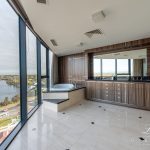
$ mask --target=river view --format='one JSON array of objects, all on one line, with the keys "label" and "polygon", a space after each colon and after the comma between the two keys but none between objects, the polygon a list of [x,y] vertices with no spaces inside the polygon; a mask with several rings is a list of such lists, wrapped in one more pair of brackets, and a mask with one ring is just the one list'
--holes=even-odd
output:
[{"label": "river view", "polygon": [[11,98],[18,94],[19,94],[20,90],[20,89],[13,85],[11,85],[7,84],[5,80],[0,80],[0,102],[3,102],[6,96],[7,97],[8,97],[9,100],[11,100]]}]

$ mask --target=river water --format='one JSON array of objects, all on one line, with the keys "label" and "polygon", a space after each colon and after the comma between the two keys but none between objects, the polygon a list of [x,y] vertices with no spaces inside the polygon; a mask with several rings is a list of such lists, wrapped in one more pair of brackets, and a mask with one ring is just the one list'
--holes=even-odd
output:
[{"label": "river water", "polygon": [[1,80],[0,81],[0,102],[3,102],[6,96],[7,97],[8,97],[10,101],[11,99],[11,98],[18,94],[19,94],[20,90],[20,89],[12,85],[9,85],[5,82],[7,81]]}]

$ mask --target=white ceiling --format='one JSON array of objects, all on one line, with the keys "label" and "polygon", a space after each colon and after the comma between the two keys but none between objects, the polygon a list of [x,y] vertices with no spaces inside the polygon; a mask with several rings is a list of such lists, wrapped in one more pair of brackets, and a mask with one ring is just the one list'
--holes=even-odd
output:
[{"label": "white ceiling", "polygon": [[127,51],[117,53],[113,53],[100,55],[96,55],[94,56],[95,58],[110,59],[146,59],[147,57],[147,49],[143,49],[139,50]]},{"label": "white ceiling", "polygon": [[[47,5],[37,3],[37,0],[19,0],[22,4],[25,9],[30,20],[35,30],[51,48],[56,54],[60,56],[84,51],[84,50],[103,46],[140,39],[150,37],[150,0],[49,0]],[[91,17],[93,13],[103,10],[106,16],[104,20],[98,23],[93,22]],[[100,36],[95,36],[90,39],[84,35],[84,33],[98,28],[104,32],[104,35]],[[53,47],[49,39],[55,39],[59,46]],[[83,46],[79,46],[80,42],[84,42]]]}]

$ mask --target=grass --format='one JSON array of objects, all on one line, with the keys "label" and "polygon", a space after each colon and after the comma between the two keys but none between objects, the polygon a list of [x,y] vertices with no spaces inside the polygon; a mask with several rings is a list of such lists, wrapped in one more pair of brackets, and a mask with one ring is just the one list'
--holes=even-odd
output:
[{"label": "grass", "polygon": [[6,106],[0,106],[0,111],[14,107],[20,104],[20,102],[16,102],[16,103],[9,104]]},{"label": "grass", "polygon": [[3,127],[4,127],[10,124],[11,122],[11,118],[7,118],[7,119],[0,120],[0,128]]},{"label": "grass", "polygon": [[12,119],[17,119],[17,117],[16,116],[8,118],[0,119],[0,128],[3,127],[4,127],[12,123]]}]

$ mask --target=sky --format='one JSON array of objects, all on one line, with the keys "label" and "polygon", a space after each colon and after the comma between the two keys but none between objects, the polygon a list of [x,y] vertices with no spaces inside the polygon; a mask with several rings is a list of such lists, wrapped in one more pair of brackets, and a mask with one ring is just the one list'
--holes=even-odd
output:
[{"label": "sky", "polygon": [[[19,25],[18,16],[8,3],[6,0],[0,0],[0,75],[14,75],[19,74]],[[37,69],[36,66],[37,61],[36,58],[36,37],[30,32],[28,28],[26,28],[27,38],[27,73],[30,74],[36,74]]]},{"label": "sky", "polygon": [[8,74],[11,72],[13,72],[13,74],[18,74],[19,70],[18,71],[19,63],[19,52],[18,54],[19,48],[19,41],[18,21],[18,17],[12,9],[11,9],[6,0],[1,0],[0,9],[0,74]]},{"label": "sky", "polygon": [[[115,59],[103,59],[103,72],[106,73],[114,73],[115,71]],[[117,65],[118,63],[117,69],[119,72],[117,73],[123,73],[121,72],[126,73],[127,73],[128,69],[127,59],[119,59]],[[94,73],[100,73],[100,59],[94,59]]]}]

